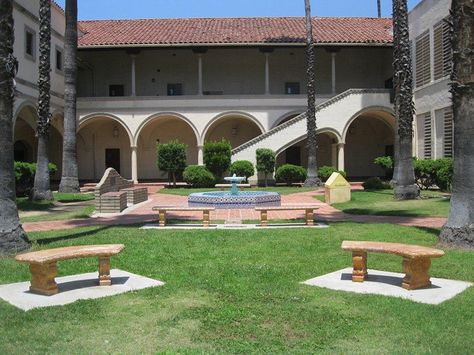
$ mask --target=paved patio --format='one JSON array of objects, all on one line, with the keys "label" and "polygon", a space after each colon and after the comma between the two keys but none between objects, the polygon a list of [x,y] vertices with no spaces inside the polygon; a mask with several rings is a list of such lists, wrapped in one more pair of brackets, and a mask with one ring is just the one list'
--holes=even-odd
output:
[{"label": "paved patio", "polygon": [[[158,218],[157,213],[152,211],[152,207],[156,205],[175,205],[182,206],[187,204],[187,197],[174,195],[160,194],[156,193],[162,186],[144,184],[148,189],[150,201],[124,215],[109,217],[56,221],[31,222],[22,224],[25,231],[30,232],[57,230],[99,225],[123,225],[156,222]],[[365,215],[354,215],[346,214],[320,201],[316,200],[313,196],[317,194],[323,194],[323,189],[305,192],[282,196],[282,204],[311,204],[318,205],[319,209],[315,213],[315,219],[322,222],[349,221],[365,223],[389,223],[410,226],[414,226],[430,228],[441,228],[446,221],[446,218],[430,217],[373,216]],[[234,221],[249,220],[259,220],[260,214],[252,209],[219,209],[211,213],[211,220],[230,220]],[[269,219],[304,219],[304,211],[269,211]],[[202,220],[202,212],[171,212],[167,214],[167,219]],[[361,189],[361,185],[354,185],[353,190]]]}]

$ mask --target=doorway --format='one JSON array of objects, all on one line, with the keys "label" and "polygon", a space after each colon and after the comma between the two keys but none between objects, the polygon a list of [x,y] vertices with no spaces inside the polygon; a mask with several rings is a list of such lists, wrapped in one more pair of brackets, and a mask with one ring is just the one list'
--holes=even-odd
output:
[{"label": "doorway", "polygon": [[113,168],[120,174],[120,149],[105,149],[105,167],[106,169],[110,167]]}]

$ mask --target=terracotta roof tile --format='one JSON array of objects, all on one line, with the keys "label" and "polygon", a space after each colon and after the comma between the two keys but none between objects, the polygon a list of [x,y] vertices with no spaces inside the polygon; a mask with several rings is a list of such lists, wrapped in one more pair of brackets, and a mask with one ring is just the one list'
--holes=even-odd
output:
[{"label": "terracotta roof tile", "polygon": [[[84,33],[79,40],[79,47],[114,46],[193,45],[271,44],[305,43],[305,25],[304,18],[296,17],[283,17],[281,18],[238,18],[166,19],[120,20],[106,20],[80,21],[79,24]],[[314,18],[314,34],[316,43],[367,44],[392,44],[392,19],[384,18]]]}]

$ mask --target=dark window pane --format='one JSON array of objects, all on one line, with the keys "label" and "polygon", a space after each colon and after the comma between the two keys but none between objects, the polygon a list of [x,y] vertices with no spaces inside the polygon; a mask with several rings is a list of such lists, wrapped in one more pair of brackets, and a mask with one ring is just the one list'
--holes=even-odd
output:
[{"label": "dark window pane", "polygon": [[120,96],[124,96],[124,85],[109,85],[109,96],[114,97]]},{"label": "dark window pane", "polygon": [[297,82],[289,82],[285,83],[285,94],[293,95],[297,95],[300,94],[300,84]]}]

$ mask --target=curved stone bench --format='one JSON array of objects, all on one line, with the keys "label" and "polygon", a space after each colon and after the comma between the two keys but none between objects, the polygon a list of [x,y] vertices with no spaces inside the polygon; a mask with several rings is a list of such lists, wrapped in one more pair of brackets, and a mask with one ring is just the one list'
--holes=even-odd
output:
[{"label": "curved stone bench", "polygon": [[111,285],[110,268],[110,257],[119,254],[126,246],[122,244],[109,244],[107,245],[95,245],[77,246],[60,248],[45,250],[17,255],[15,259],[19,262],[28,263],[32,278],[31,282],[30,291],[34,293],[45,295],[53,295],[58,293],[58,287],[55,281],[57,274],[57,262],[72,259],[90,257],[99,257],[99,283],[102,287]]},{"label": "curved stone bench", "polygon": [[410,290],[427,287],[431,286],[429,271],[431,264],[431,258],[443,257],[444,251],[437,249],[422,246],[396,243],[381,242],[361,241],[343,241],[341,247],[345,251],[352,251],[353,265],[352,282],[363,282],[367,277],[367,252],[373,252],[393,254],[398,255],[403,257],[402,267],[406,275],[402,283],[403,288]]}]

